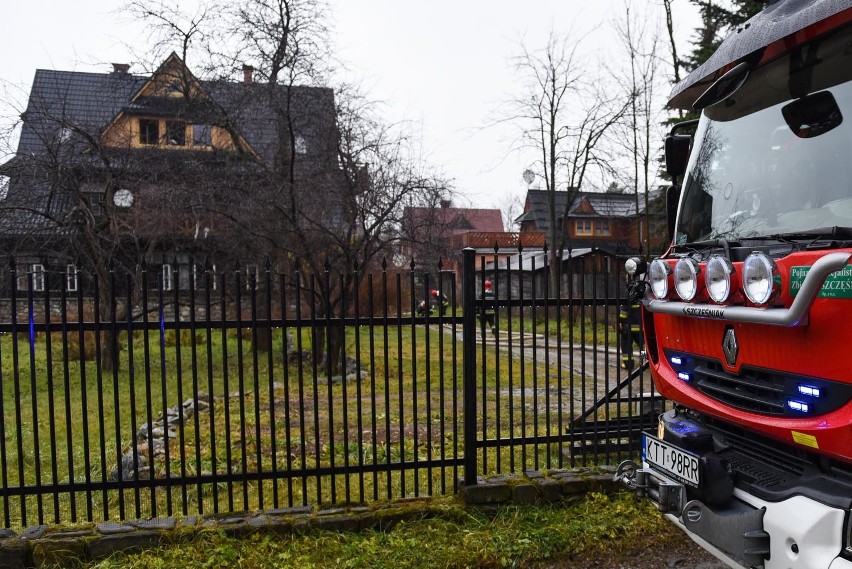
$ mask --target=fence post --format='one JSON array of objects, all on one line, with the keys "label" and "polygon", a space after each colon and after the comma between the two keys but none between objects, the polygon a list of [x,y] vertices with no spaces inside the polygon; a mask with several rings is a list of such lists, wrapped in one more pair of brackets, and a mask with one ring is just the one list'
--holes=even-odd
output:
[{"label": "fence post", "polygon": [[476,369],[476,320],[475,249],[468,247],[463,250],[462,285],[463,322],[462,327],[463,363],[464,455],[464,486],[476,485],[477,481],[477,422],[476,412],[477,408]]}]

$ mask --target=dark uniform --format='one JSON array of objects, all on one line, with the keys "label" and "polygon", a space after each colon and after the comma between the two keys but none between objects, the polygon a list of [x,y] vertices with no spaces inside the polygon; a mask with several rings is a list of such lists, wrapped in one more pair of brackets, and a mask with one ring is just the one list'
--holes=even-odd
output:
[{"label": "dark uniform", "polygon": [[621,352],[621,367],[631,372],[635,366],[635,362],[633,356],[633,346],[634,342],[641,350],[644,340],[642,331],[641,312],[641,307],[639,303],[627,305],[622,305],[619,310],[618,319],[618,327]]},{"label": "dark uniform", "polygon": [[496,334],[495,319],[495,308],[494,304],[495,296],[492,289],[490,281],[485,281],[484,286],[484,291],[482,297],[483,304],[481,308],[481,317],[483,324],[487,324],[492,334]]},{"label": "dark uniform", "polygon": [[449,307],[449,302],[446,295],[442,294],[437,290],[431,290],[431,296],[432,300],[430,314],[436,314],[445,315]]}]

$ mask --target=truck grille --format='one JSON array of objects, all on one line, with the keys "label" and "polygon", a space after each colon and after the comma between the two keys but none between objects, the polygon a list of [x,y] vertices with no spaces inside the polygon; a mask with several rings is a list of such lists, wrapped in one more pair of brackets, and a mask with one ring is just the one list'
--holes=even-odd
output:
[{"label": "truck grille", "polygon": [[812,417],[833,411],[852,401],[852,385],[823,379],[761,368],[745,366],[736,374],[724,370],[720,361],[696,355],[665,350],[666,356],[676,374],[694,388],[711,398],[737,409],[763,415],[785,417]]},{"label": "truck grille", "polygon": [[[761,485],[770,486],[785,481],[786,475],[792,478],[800,477],[811,462],[809,455],[804,451],[752,432],[748,432],[724,422],[705,416],[705,424],[737,452],[729,455],[734,469],[758,481]],[[759,468],[757,464],[769,466],[769,469]]]},{"label": "truck grille", "polygon": [[770,502],[780,501],[793,495],[802,495],[833,507],[848,509],[852,500],[852,465],[822,458],[805,450],[742,428],[737,425],[702,414],[701,423],[712,433],[717,445],[717,454],[729,462],[734,473],[736,485]]}]

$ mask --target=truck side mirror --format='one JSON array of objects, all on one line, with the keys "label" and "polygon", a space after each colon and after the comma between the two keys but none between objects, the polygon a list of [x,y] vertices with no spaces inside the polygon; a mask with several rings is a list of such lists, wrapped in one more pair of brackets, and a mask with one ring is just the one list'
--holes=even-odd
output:
[{"label": "truck side mirror", "polygon": [[691,135],[679,134],[669,134],[665,140],[665,149],[666,171],[674,180],[680,177],[685,173],[688,160],[692,137]]},{"label": "truck side mirror", "polygon": [[668,237],[670,244],[674,235],[677,211],[681,188],[673,185],[668,187],[666,191],[666,216]]}]

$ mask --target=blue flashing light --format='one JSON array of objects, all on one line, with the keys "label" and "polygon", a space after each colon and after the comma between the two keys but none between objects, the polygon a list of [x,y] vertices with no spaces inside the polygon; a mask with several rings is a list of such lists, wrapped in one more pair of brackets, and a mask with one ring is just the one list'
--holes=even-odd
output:
[{"label": "blue flashing light", "polygon": [[672,356],[670,359],[671,363],[675,365],[682,365],[683,361],[681,357],[679,356]]},{"label": "blue flashing light", "polygon": [[685,381],[690,381],[690,376],[688,373],[680,372],[678,374],[678,378]]},{"label": "blue flashing light", "polygon": [[806,385],[798,385],[798,391],[800,394],[812,397],[817,398],[821,397],[821,392],[820,388],[812,386]]},{"label": "blue flashing light", "polygon": [[791,410],[807,413],[809,412],[809,404],[800,401],[792,400],[788,400],[787,405]]}]

